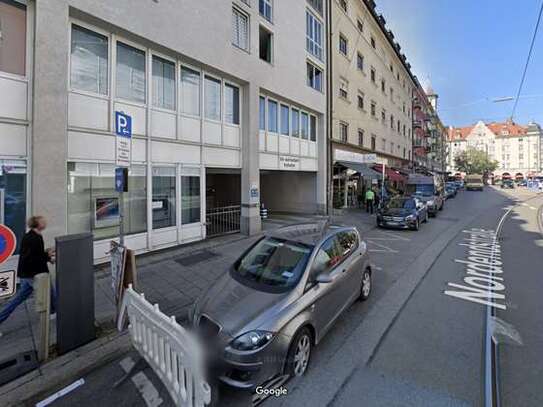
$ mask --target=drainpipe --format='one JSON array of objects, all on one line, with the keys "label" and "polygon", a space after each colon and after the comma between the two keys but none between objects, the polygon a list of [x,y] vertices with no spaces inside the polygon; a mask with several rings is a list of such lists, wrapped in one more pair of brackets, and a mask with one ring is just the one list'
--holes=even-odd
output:
[{"label": "drainpipe", "polygon": [[332,141],[333,119],[332,113],[333,111],[333,100],[332,61],[332,0],[327,0],[326,5],[326,43],[327,53],[326,57],[327,73],[327,81],[326,102],[327,108],[326,112],[327,116],[326,140],[328,157],[327,164],[327,169],[328,179],[326,187],[327,189],[327,214],[332,216],[333,208],[333,156]]}]

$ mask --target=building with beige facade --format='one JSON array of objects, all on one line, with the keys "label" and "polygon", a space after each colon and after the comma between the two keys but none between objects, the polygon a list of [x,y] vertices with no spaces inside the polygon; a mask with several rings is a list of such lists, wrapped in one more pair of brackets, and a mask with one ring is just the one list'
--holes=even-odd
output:
[{"label": "building with beige facade", "polygon": [[531,122],[527,125],[521,125],[509,120],[501,123],[485,123],[481,120],[472,126],[460,127],[450,127],[448,139],[450,152],[448,163],[448,170],[456,173],[454,158],[461,152],[469,148],[474,148],[487,153],[488,158],[498,162],[498,167],[494,172],[494,176],[498,178],[503,177],[526,177],[541,173],[542,169],[541,156],[541,144],[543,134],[539,125]]}]

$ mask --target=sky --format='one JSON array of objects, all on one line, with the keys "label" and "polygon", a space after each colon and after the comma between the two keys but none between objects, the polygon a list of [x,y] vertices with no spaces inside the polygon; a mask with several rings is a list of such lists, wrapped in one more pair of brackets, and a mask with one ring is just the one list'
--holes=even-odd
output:
[{"label": "sky", "polygon": [[[465,126],[479,121],[504,121],[512,115],[514,101],[495,103],[493,99],[512,96],[516,96],[532,38],[542,0],[376,0],[377,10],[384,15],[388,28],[392,30],[412,66],[413,71],[423,86],[429,80],[435,92],[439,95],[438,112],[444,125]],[[538,33],[523,89],[514,118],[515,122],[523,124],[533,121],[543,124],[543,20]]]}]

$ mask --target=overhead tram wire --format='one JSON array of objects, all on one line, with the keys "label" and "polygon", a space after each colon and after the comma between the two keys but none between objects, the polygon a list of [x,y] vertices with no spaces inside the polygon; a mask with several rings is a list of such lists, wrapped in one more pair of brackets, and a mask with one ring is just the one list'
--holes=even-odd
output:
[{"label": "overhead tram wire", "polygon": [[521,80],[517,94],[515,100],[511,115],[511,120],[513,120],[516,110],[518,103],[519,98],[524,84],[528,68],[531,58],[540,23],[543,12],[543,1],[542,1],[539,12],[537,21],[531,43],[528,55],[526,62]]}]

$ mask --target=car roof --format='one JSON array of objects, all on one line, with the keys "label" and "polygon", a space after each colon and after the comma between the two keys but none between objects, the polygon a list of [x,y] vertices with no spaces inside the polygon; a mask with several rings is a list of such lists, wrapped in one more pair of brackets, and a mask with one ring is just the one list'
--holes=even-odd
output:
[{"label": "car roof", "polygon": [[288,225],[271,231],[266,234],[267,237],[282,239],[313,246],[333,235],[341,231],[351,231],[357,229],[353,227],[340,225],[330,224],[328,220],[320,222],[311,222]]}]

